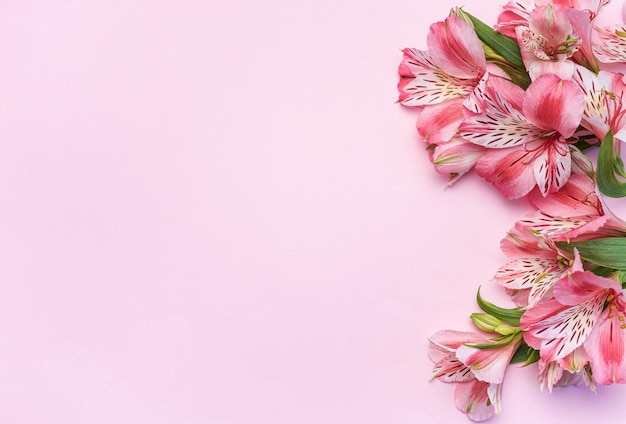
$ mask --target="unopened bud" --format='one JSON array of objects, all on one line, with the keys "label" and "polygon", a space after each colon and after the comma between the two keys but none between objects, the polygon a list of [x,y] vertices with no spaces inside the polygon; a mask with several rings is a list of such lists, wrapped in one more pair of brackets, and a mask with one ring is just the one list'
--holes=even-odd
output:
[{"label": "unopened bud", "polygon": [[495,332],[497,328],[502,326],[504,324],[500,320],[489,314],[485,313],[472,313],[471,318],[476,327],[477,327],[481,330],[489,332]]},{"label": "unopened bud", "polygon": [[499,334],[506,336],[513,334],[519,331],[519,329],[510,326],[505,324],[502,324],[493,330]]}]

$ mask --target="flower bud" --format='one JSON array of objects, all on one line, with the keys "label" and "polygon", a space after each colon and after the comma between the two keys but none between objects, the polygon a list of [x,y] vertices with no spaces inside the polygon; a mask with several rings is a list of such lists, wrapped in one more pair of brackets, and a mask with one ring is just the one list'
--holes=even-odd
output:
[{"label": "flower bud", "polygon": [[471,318],[476,327],[484,331],[491,332],[495,332],[497,327],[498,328],[504,325],[500,320],[489,314],[485,313],[472,313]]},{"label": "flower bud", "polygon": [[517,328],[512,327],[506,324],[503,324],[497,327],[493,330],[499,334],[506,336],[513,334],[519,331],[519,329]]}]

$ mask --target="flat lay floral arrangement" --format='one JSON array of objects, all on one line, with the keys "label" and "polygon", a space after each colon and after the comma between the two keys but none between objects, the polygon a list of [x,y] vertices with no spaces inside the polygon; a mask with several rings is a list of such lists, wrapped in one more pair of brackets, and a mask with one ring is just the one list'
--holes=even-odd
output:
[{"label": "flat lay floral arrangement", "polygon": [[622,22],[607,27],[598,24],[598,18],[611,0],[515,0],[503,5],[496,24],[488,25],[464,9],[456,8],[443,21],[432,24],[426,38],[427,50],[405,48],[399,68],[399,103],[419,110],[417,129],[424,140],[431,161],[437,173],[447,176],[451,185],[472,169],[508,199],[527,198],[537,211],[517,221],[500,244],[508,260],[494,273],[494,280],[511,296],[512,305],[497,306],[477,294],[477,304],[481,311],[470,315],[476,332],[441,330],[430,337],[430,357],[434,363],[432,378],[456,384],[454,399],[456,407],[474,421],[482,421],[502,411],[501,394],[507,368],[513,364],[530,366],[528,372],[538,372],[538,385],[551,391],[556,386],[583,385],[595,392],[595,386],[626,382],[626,223],[608,210],[605,197],[626,197],[626,171],[619,152],[626,141],[626,82],[626,4],[622,9]]}]

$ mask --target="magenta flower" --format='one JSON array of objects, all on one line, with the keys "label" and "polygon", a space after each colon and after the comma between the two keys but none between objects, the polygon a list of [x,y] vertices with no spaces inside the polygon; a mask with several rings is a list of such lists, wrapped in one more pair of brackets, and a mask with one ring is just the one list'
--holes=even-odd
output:
[{"label": "magenta flower", "polygon": [[571,172],[571,157],[567,138],[573,135],[582,118],[584,99],[581,91],[572,81],[562,80],[555,75],[545,74],[532,83],[525,92],[516,85],[501,78],[493,77],[488,78],[483,96],[477,102],[479,113],[468,112],[465,120],[460,127],[460,134],[469,141],[487,148],[487,152],[478,160],[476,168],[479,175],[493,184],[505,197],[512,199],[525,196],[537,185],[543,195],[557,191],[566,184]]}]

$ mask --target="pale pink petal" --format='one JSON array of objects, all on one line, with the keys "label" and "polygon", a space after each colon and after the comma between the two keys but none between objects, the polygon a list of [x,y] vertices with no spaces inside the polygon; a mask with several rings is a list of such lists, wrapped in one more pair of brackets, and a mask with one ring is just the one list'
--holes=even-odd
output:
[{"label": "pale pink petal", "polygon": [[476,333],[451,330],[441,330],[428,339],[430,343],[429,356],[434,363],[439,362],[444,357],[454,353],[458,347],[466,343],[477,344],[486,343],[487,339],[483,336]]},{"label": "pale pink petal", "polygon": [[469,381],[475,378],[471,370],[461,362],[453,355],[448,355],[435,364],[431,375],[431,379],[437,378],[439,380],[443,382],[460,382]]},{"label": "pale pink petal", "polygon": [[559,261],[555,259],[547,259],[530,257],[512,260],[503,266],[499,268],[494,278],[498,283],[507,288],[514,289],[525,289],[530,288],[539,281],[558,269],[560,275]]},{"label": "pale pink petal", "polygon": [[488,397],[494,408],[496,414],[500,414],[502,411],[501,403],[502,391],[502,384],[490,384],[487,390]]},{"label": "pale pink petal", "polygon": [[581,66],[577,66],[573,77],[573,81],[578,84],[583,93],[585,99],[583,119],[583,124],[601,140],[609,129],[608,118],[608,107],[605,97],[605,91],[611,87],[606,87],[605,81],[601,81],[597,74]]},{"label": "pale pink petal", "polygon": [[522,338],[518,337],[506,345],[485,349],[476,348],[466,345],[460,346],[456,352],[456,357],[467,366],[471,369],[477,379],[483,381],[496,384],[502,383],[507,368],[513,355],[522,342]]},{"label": "pale pink petal", "polygon": [[572,372],[580,372],[589,362],[589,357],[586,350],[584,346],[580,346],[571,353],[565,357],[557,361],[562,368],[567,371]]},{"label": "pale pink petal", "polygon": [[530,76],[533,81],[537,79],[544,74],[553,74],[564,80],[568,80],[573,77],[576,67],[573,61],[556,61],[536,60],[529,65],[527,70]]},{"label": "pale pink petal", "polygon": [[473,79],[477,82],[486,71],[486,60],[482,45],[475,32],[472,25],[457,16],[450,16],[443,22],[438,22],[431,25],[427,40],[428,49],[434,62],[446,73],[462,79]]},{"label": "pale pink petal", "polygon": [[403,58],[398,71],[401,77],[398,83],[399,102],[407,106],[422,106],[435,104],[461,97],[465,98],[471,93],[476,84],[472,81],[465,81],[445,73],[433,63],[428,52],[408,48],[403,50]]},{"label": "pale pink petal", "polygon": [[546,362],[540,359],[538,363],[538,368],[539,374],[538,378],[540,383],[540,389],[543,391],[546,386],[551,393],[553,388],[559,381],[563,375],[563,369],[556,361]]},{"label": "pale pink petal", "polygon": [[524,100],[523,111],[528,120],[540,127],[557,131],[566,138],[571,136],[580,124],[582,117],[585,100],[581,89],[573,81],[562,80],[555,75],[546,74],[541,76],[528,87]]},{"label": "pale pink petal", "polygon": [[493,404],[490,402],[487,391],[490,383],[474,380],[466,383],[458,383],[455,388],[454,397],[455,405],[457,409],[468,416],[472,421],[484,421],[494,415],[495,410]]},{"label": "pale pink petal", "polygon": [[512,108],[518,111],[522,111],[525,94],[525,91],[515,84],[511,83],[508,79],[502,78],[495,76],[491,76],[487,79],[486,90],[490,96],[494,96],[496,94],[500,98],[508,105]]},{"label": "pale pink petal", "polygon": [[478,160],[485,153],[485,148],[468,142],[460,137],[455,137],[450,141],[436,147],[432,155],[431,159],[435,167],[437,173],[450,176],[450,184],[454,183],[462,176],[474,167]]},{"label": "pale pink petal", "polygon": [[467,113],[466,118],[459,128],[460,135],[473,143],[490,148],[505,148],[520,145],[540,138],[546,134],[545,129],[539,128],[527,120],[523,115],[520,107],[523,102],[524,92],[516,85],[497,77],[490,77],[487,82],[482,99],[476,103],[481,112],[477,114],[473,113]]},{"label": "pale pink petal", "polygon": [[573,80],[580,88],[584,94],[585,103],[583,119],[581,124],[594,133],[600,140],[604,138],[609,129],[612,129],[614,134],[619,134],[626,126],[626,112],[622,100],[626,94],[626,84],[622,81],[623,75],[620,73],[615,73],[604,71],[600,71],[597,75],[586,69],[581,67],[577,67]]},{"label": "pale pink petal", "polygon": [[626,31],[626,28],[613,26],[611,27],[597,29],[598,41],[594,46],[594,53],[601,62],[606,63],[621,63],[626,62],[626,37],[622,36]]},{"label": "pale pink petal", "polygon": [[530,289],[527,301],[527,306],[532,307],[544,298],[551,290],[552,286],[562,277],[563,271],[559,266],[560,262],[556,259],[528,258],[522,258],[511,261],[499,269],[494,278],[497,282],[507,288],[519,290]]},{"label": "pale pink petal", "polygon": [[569,152],[569,148],[562,138],[557,136],[543,142],[543,146],[533,162],[533,170],[537,185],[544,196],[559,190],[568,180],[570,176],[572,167],[571,160],[571,156]]}]

